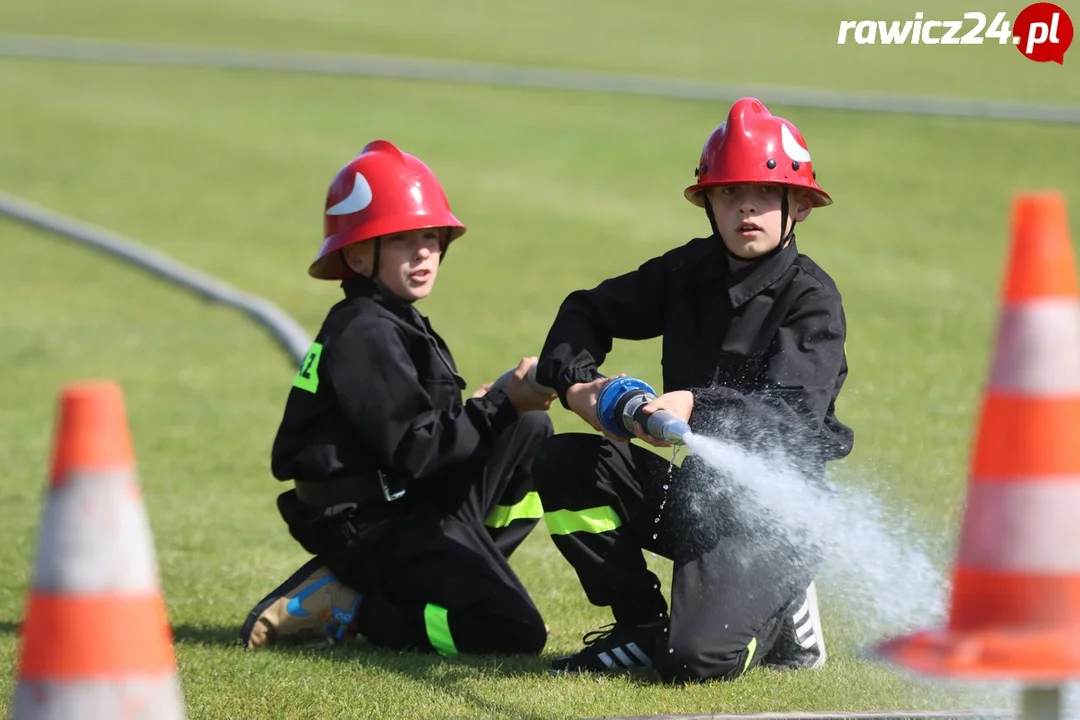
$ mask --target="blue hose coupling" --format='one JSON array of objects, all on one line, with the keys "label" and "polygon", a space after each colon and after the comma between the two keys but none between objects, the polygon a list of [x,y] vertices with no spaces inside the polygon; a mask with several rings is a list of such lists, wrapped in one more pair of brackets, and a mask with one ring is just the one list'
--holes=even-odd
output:
[{"label": "blue hose coupling", "polygon": [[635,437],[633,430],[633,415],[638,408],[656,398],[657,396],[653,388],[642,380],[628,377],[620,377],[607,382],[600,391],[597,400],[597,416],[602,427],[614,436],[630,439]]}]

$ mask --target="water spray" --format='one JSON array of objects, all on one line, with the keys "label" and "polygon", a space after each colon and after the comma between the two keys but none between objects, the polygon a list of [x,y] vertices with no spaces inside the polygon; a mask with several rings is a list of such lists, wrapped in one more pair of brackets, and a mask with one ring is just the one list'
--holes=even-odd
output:
[{"label": "water spray", "polygon": [[[659,440],[675,445],[684,445],[693,434],[689,425],[668,411],[662,409],[648,414],[642,409],[657,397],[655,390],[642,380],[628,377],[609,379],[598,395],[596,409],[598,421],[605,430],[615,436],[627,439],[635,438],[634,423],[639,423],[647,434]],[[536,381],[536,365],[532,365],[525,379],[535,391],[547,394],[554,393],[554,389],[543,386]],[[493,388],[504,386],[512,375],[513,369],[505,373],[493,383]]]}]

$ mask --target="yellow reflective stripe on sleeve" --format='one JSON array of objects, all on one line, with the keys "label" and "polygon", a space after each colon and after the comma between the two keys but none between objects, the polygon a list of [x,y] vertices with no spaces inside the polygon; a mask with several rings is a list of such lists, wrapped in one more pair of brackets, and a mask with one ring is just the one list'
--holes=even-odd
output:
[{"label": "yellow reflective stripe on sleeve", "polygon": [[575,532],[584,532],[595,534],[611,531],[621,526],[622,522],[615,510],[610,505],[580,510],[559,510],[545,513],[544,517],[549,533],[556,535],[563,535]]},{"label": "yellow reflective stripe on sleeve", "polygon": [[448,623],[448,610],[433,604],[426,604],[424,612],[424,618],[427,635],[430,643],[437,652],[442,655],[457,655],[458,651],[451,635]]},{"label": "yellow reflective stripe on sleeve", "polygon": [[528,493],[518,502],[512,505],[498,505],[494,508],[485,521],[485,525],[492,528],[506,527],[515,520],[524,519],[538,519],[543,517],[543,510],[540,498],[537,492],[533,491]]},{"label": "yellow reflective stripe on sleeve", "polygon": [[294,379],[293,386],[312,393],[316,393],[318,388],[318,367],[323,347],[321,343],[315,342],[312,345],[300,366]]},{"label": "yellow reflective stripe on sleeve", "polygon": [[747,647],[747,655],[742,671],[744,674],[749,667],[756,651],[757,642],[756,637],[753,637]]}]

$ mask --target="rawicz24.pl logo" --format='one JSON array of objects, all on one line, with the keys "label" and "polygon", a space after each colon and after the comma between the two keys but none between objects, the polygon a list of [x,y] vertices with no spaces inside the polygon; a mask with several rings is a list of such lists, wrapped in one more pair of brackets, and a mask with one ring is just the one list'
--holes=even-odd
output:
[{"label": "rawicz24.pl logo", "polygon": [[846,44],[851,40],[860,45],[920,45],[971,45],[996,40],[1000,44],[1012,43],[1028,59],[1038,62],[1052,61],[1061,64],[1073,37],[1073,25],[1070,17],[1063,9],[1053,3],[1041,2],[1026,6],[1010,24],[1007,12],[998,12],[991,21],[984,13],[976,11],[964,13],[963,19],[943,20],[925,18],[923,12],[915,12],[913,20],[842,20],[839,25],[838,44]]}]

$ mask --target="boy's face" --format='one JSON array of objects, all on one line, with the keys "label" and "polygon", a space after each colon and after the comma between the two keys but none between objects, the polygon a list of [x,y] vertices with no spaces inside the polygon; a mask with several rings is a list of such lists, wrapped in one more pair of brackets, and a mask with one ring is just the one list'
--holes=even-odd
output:
[{"label": "boy's face", "polygon": [[[742,258],[751,259],[761,256],[776,248],[787,229],[781,227],[781,207],[783,187],[776,185],[754,184],[712,187],[707,193],[723,242],[732,253]],[[789,229],[791,220],[802,222],[809,215],[811,208],[810,199],[795,189],[789,188]]]},{"label": "boy's face", "polygon": [[[431,293],[438,273],[441,251],[441,242],[447,231],[441,228],[431,228],[382,236],[379,263],[379,278],[389,291],[401,299],[411,301],[423,298]],[[358,273],[367,276],[371,275],[374,258],[374,241],[365,241],[346,248],[346,260],[351,268]]]}]

